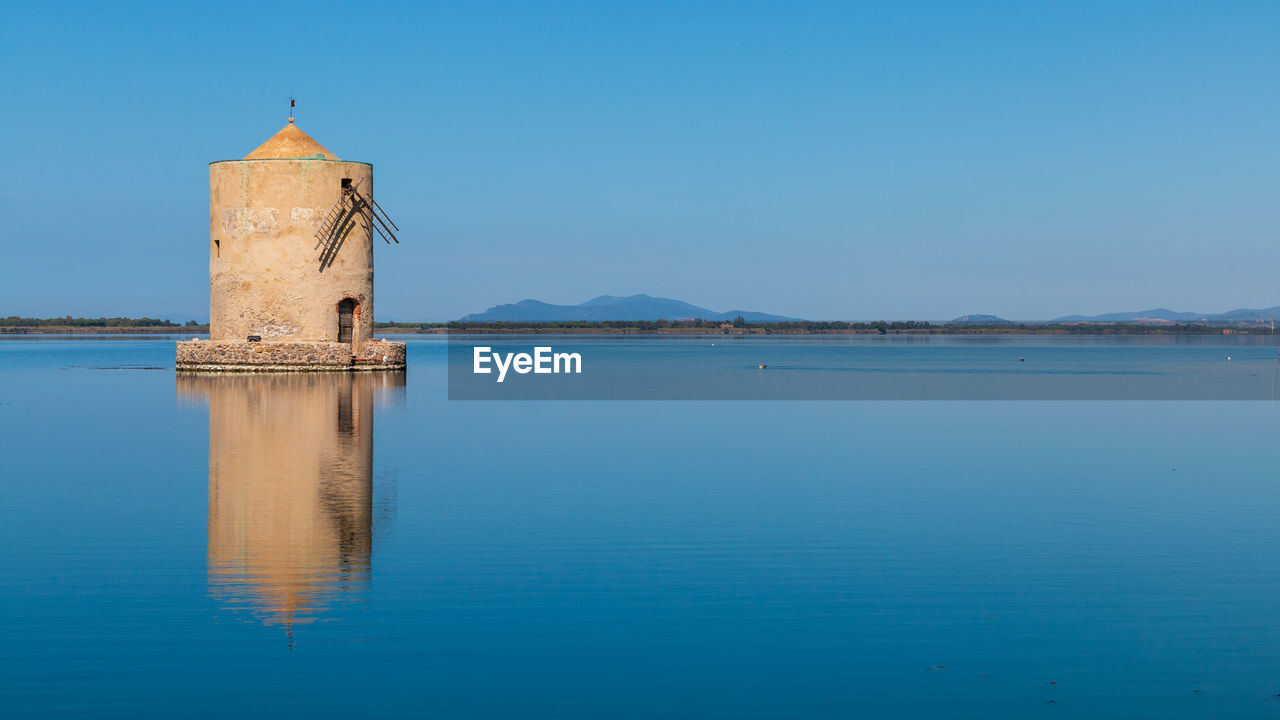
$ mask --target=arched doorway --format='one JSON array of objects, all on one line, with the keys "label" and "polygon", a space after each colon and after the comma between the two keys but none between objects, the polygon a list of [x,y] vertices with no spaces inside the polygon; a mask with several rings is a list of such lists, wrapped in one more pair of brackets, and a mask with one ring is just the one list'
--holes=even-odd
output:
[{"label": "arched doorway", "polygon": [[338,314],[338,342],[345,343],[353,343],[354,319],[355,312],[357,305],[356,301],[350,298],[345,298],[337,304]]}]

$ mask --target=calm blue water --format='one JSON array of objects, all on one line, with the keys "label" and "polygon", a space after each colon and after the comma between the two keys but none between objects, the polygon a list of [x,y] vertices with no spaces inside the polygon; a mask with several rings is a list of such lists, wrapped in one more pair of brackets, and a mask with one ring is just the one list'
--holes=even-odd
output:
[{"label": "calm blue water", "polygon": [[[324,376],[174,378],[171,340],[113,339],[0,339],[0,603],[0,707],[9,716],[387,716],[587,718],[689,717],[1250,718],[1280,716],[1280,456],[1280,403],[1216,401],[1095,402],[449,402],[444,341],[411,340],[408,376],[376,379]],[[1124,347],[1136,365],[1158,374],[1184,356],[1138,340]],[[1213,354],[1249,354],[1223,338],[1206,345]],[[657,338],[635,362],[662,350]]]},{"label": "calm blue water", "polygon": [[[713,335],[656,336],[514,335],[458,335],[449,337],[448,398],[455,400],[566,399],[615,400],[1115,400],[1275,400],[1280,398],[1280,366],[1275,336],[991,336],[897,335],[735,336]],[[572,353],[581,357],[581,373],[518,373],[509,366],[500,383],[494,355],[532,354],[538,345],[546,349],[548,371],[553,353]],[[486,351],[485,373],[475,373],[476,347]]]}]

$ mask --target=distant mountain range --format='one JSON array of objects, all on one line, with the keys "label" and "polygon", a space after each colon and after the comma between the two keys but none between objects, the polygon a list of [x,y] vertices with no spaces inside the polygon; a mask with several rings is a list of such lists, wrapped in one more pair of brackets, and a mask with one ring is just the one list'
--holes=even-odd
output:
[{"label": "distant mountain range", "polygon": [[[678,300],[639,294],[625,297],[603,295],[576,305],[556,305],[532,299],[492,307],[483,312],[460,317],[460,322],[493,322],[642,321],[698,319],[713,321],[730,321],[740,315],[748,322],[757,323],[797,321],[797,318],[755,311],[733,310],[718,312]],[[1235,325],[1266,324],[1280,319],[1280,306],[1261,309],[1239,309],[1213,314],[1174,311],[1165,308],[1094,315],[1068,315],[1041,322],[1052,323],[1125,323],[1148,324],[1196,323]],[[990,314],[968,314],[956,318],[948,324],[961,325],[986,325],[1009,324],[1015,322]]]},{"label": "distant mountain range", "polygon": [[1213,314],[1174,311],[1163,308],[1132,312],[1111,313],[1091,316],[1071,315],[1052,319],[1050,323],[1070,323],[1074,322],[1097,323],[1107,323],[1120,322],[1153,324],[1176,323],[1242,324],[1269,323],[1280,318],[1280,306],[1262,309],[1238,309],[1223,313]]},{"label": "distant mountain range", "polygon": [[460,318],[459,322],[555,322],[578,321],[644,321],[694,319],[729,321],[740,315],[748,322],[758,323],[791,321],[795,318],[760,312],[737,310],[718,312],[677,300],[640,294],[626,297],[603,295],[577,305],[555,305],[532,299],[492,307],[481,313],[470,314]]}]

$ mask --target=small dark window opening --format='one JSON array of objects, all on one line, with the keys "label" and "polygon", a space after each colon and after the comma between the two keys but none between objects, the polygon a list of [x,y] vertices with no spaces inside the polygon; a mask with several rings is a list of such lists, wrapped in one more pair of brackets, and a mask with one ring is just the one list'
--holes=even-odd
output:
[{"label": "small dark window opening", "polygon": [[220,240],[214,240],[215,248],[215,258],[220,257]]},{"label": "small dark window opening", "polygon": [[342,178],[341,183],[341,187],[343,191],[350,191],[352,188],[352,178]]}]

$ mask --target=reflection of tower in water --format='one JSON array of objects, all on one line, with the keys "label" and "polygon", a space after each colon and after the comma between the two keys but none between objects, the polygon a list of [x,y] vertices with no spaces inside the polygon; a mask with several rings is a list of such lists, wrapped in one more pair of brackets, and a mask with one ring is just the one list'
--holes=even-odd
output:
[{"label": "reflection of tower in water", "polygon": [[375,389],[403,387],[404,373],[293,373],[287,374],[178,375],[179,394],[207,398],[209,410],[209,476],[208,569],[211,591],[232,608],[249,610],[267,624],[295,625],[312,622],[332,604],[359,592],[368,582],[372,547],[373,408]]}]

